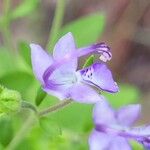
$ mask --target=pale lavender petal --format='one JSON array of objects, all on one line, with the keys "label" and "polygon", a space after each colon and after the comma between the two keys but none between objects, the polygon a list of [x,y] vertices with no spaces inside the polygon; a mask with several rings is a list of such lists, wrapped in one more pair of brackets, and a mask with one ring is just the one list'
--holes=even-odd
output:
[{"label": "pale lavender petal", "polygon": [[111,72],[104,63],[96,63],[92,65],[91,66],[81,70],[79,72],[81,76],[82,81],[89,84],[93,85],[99,88],[100,89],[110,92],[118,92],[119,89],[116,83],[113,79]]},{"label": "pale lavender petal", "polygon": [[66,91],[61,91],[57,90],[59,91],[55,90],[52,90],[49,88],[44,87],[43,90],[50,95],[52,95],[56,97],[60,100],[68,99],[67,95],[68,94],[64,92]]},{"label": "pale lavender petal", "polygon": [[145,148],[150,149],[150,126],[140,126],[142,127],[137,127],[131,128],[128,132],[130,136],[131,137],[135,140],[136,140],[140,143],[144,145]]},{"label": "pale lavender petal", "polygon": [[93,110],[93,114],[94,122],[96,125],[101,125],[99,124],[106,125],[115,124],[116,122],[115,116],[115,112],[114,111],[105,99],[103,96],[103,100],[100,102],[96,103]]},{"label": "pale lavender petal", "polygon": [[[60,70],[61,68],[61,67],[59,68],[53,72],[51,76],[49,77],[49,81],[47,82],[52,81],[53,81],[53,84],[54,82],[56,86],[57,85],[59,89],[62,88],[60,89],[65,89],[69,88],[73,85],[74,85],[75,82],[76,84],[76,78],[75,73],[69,72],[65,71],[67,72],[64,71],[64,72]],[[52,84],[52,82],[50,83]]]},{"label": "pale lavender petal", "polygon": [[55,70],[45,83],[44,90],[49,94],[51,94],[57,97],[61,100],[68,98],[70,98],[69,94],[68,92],[71,87],[76,83],[76,78],[75,74],[66,72],[62,72],[58,69],[59,70]]},{"label": "pale lavender petal", "polygon": [[130,132],[133,134],[145,136],[149,136],[150,138],[150,125],[145,125],[143,126],[131,128]]},{"label": "pale lavender petal", "polygon": [[116,114],[117,119],[119,124],[123,125],[124,126],[130,126],[134,124],[132,123],[136,123],[134,122],[138,119],[141,112],[141,105],[137,104],[133,105],[129,105],[121,108],[121,110],[120,108]]},{"label": "pale lavender petal", "polygon": [[112,137],[104,133],[100,132],[98,132],[94,130],[90,136],[89,139],[89,149],[92,150],[109,150],[109,144],[112,138],[110,138]]},{"label": "pale lavender petal", "polygon": [[95,103],[102,100],[102,97],[94,90],[90,87],[86,85],[79,83],[77,83],[73,85],[69,90],[70,97],[74,100],[81,103]]},{"label": "pale lavender petal", "polygon": [[53,61],[51,56],[46,53],[42,48],[42,47],[36,44],[30,44],[31,52],[31,56],[32,66],[34,74],[36,77],[41,83],[42,84],[44,85],[43,77],[42,77],[46,69],[51,65]]},{"label": "pale lavender petal", "polygon": [[[61,60],[63,57],[71,54],[75,51],[76,51],[76,47],[74,39],[72,33],[68,32],[70,33],[68,33],[59,39],[59,40],[56,44],[54,48],[54,50],[53,54],[54,60]],[[59,68],[63,71],[70,71],[68,72],[72,71],[71,72],[76,70],[77,66],[77,57],[75,57],[72,59],[67,63],[62,66],[64,67]]]},{"label": "pale lavender petal", "polygon": [[117,136],[113,138],[109,146],[110,147],[109,150],[132,150],[131,147],[126,139],[122,137]]}]

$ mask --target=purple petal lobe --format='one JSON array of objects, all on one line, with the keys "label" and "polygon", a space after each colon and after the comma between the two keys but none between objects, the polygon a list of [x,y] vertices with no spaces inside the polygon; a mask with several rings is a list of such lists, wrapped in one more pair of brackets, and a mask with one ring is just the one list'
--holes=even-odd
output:
[{"label": "purple petal lobe", "polygon": [[109,146],[110,148],[110,150],[132,150],[128,142],[125,138],[117,136],[115,137],[114,137]]},{"label": "purple petal lobe", "polygon": [[90,87],[86,85],[79,83],[78,83],[74,85],[69,89],[69,94],[71,98],[78,102],[83,103],[94,103],[102,100],[101,96],[94,90]]},{"label": "purple petal lobe", "polygon": [[130,105],[123,107],[119,110],[118,111],[116,115],[119,125],[120,124],[124,126],[130,126],[134,124],[132,123],[136,123],[135,122],[139,117],[141,110],[141,105],[137,104],[135,105]]},{"label": "purple petal lobe", "polygon": [[111,140],[111,137],[104,133],[100,132],[98,132],[94,130],[90,136],[89,139],[89,149],[92,150],[109,150],[109,144]]},{"label": "purple petal lobe", "polygon": [[104,63],[96,63],[94,64],[93,65],[82,70],[80,70],[81,80],[82,78],[83,82],[85,82],[95,86],[103,90],[111,92],[118,92],[119,89],[116,83],[117,82],[114,82],[111,72]]},{"label": "purple petal lobe", "polygon": [[60,100],[68,99],[67,94],[63,91],[52,90],[49,88],[45,88],[47,87],[43,88],[44,91],[50,95],[52,95],[56,97]]},{"label": "purple petal lobe", "polygon": [[116,123],[115,114],[114,110],[112,109],[108,103],[104,98],[103,96],[103,100],[100,102],[96,103],[94,108],[93,113],[94,123],[97,125],[101,125],[99,124],[106,125],[114,124]]},{"label": "purple petal lobe", "polygon": [[[76,51],[76,47],[74,39],[72,34],[70,32],[68,33],[61,38],[59,40],[56,44],[54,48],[53,56],[55,60],[59,60],[63,58],[65,56],[69,55],[73,52]],[[76,70],[77,66],[77,58],[73,58],[73,59],[69,61],[69,63],[64,64],[61,70],[64,71],[69,70],[67,71],[71,71],[71,72]]]},{"label": "purple petal lobe", "polygon": [[36,44],[30,44],[31,52],[31,59],[32,63],[33,71],[37,79],[44,85],[43,77],[42,77],[45,71],[53,62],[53,61],[52,57],[45,52],[42,48],[42,47]]},{"label": "purple petal lobe", "polygon": [[130,136],[131,137],[141,143],[145,146],[150,148],[150,126],[139,126],[141,127],[137,127],[131,128],[129,129],[128,132]]}]

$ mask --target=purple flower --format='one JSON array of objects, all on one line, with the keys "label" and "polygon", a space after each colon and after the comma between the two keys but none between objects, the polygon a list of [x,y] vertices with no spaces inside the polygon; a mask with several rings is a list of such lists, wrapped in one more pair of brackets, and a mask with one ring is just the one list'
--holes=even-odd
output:
[{"label": "purple flower", "polygon": [[97,103],[95,106],[93,114],[94,124],[95,122],[95,128],[89,138],[89,142],[90,150],[131,150],[131,146],[129,145],[128,140],[131,139],[135,140],[144,145],[144,147],[150,150],[150,126],[132,127],[131,127],[139,117],[141,109],[141,106],[138,104],[125,106],[116,111],[112,109],[108,103],[104,100],[102,101]]},{"label": "purple flower", "polygon": [[100,54],[100,60],[106,61],[111,59],[111,53],[108,46],[104,43],[92,45],[84,48],[77,49],[75,44],[74,39],[71,33],[68,33],[59,40],[56,44],[54,48],[53,56],[45,52],[39,45],[33,44],[30,45],[31,49],[31,54],[33,71],[36,77],[41,83],[44,91],[59,98],[60,100],[67,99],[72,99],[79,102],[84,103],[94,103],[102,99],[100,96],[94,89],[90,87],[90,85],[106,91],[113,92],[117,92],[118,88],[117,84],[113,81],[112,75],[110,71],[104,63],[96,63],[84,69],[77,70],[78,57],[79,57],[93,53]]}]

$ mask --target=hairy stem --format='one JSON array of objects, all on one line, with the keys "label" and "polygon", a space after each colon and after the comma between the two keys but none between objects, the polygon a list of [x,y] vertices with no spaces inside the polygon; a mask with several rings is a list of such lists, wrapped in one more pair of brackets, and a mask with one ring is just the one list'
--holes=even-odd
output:
[{"label": "hairy stem", "polygon": [[58,37],[59,33],[61,27],[64,14],[65,6],[65,4],[66,0],[57,0],[57,3],[55,13],[54,18],[51,29],[50,35],[48,39],[48,43],[46,47],[47,50],[52,51],[52,47],[53,48]]},{"label": "hairy stem", "polygon": [[28,132],[29,134],[29,132],[33,126],[33,125],[35,122],[35,115],[31,114],[32,115],[28,117],[22,127],[17,133],[10,143],[9,144],[5,149],[6,150],[14,150],[17,146],[22,140],[26,135]]},{"label": "hairy stem", "polygon": [[71,103],[73,101],[71,100],[66,100],[62,102],[48,108],[47,108],[44,110],[38,113],[38,116],[41,117],[53,112],[55,112],[65,107]]},{"label": "hairy stem", "polygon": [[36,106],[26,101],[22,101],[21,103],[21,107],[24,108],[30,109],[31,110],[35,112],[36,114],[37,112]]},{"label": "hairy stem", "polygon": [[[6,148],[6,150],[14,150],[17,146],[22,140],[26,135],[32,128],[36,120],[36,119],[35,115],[31,114],[33,115],[29,116],[25,122],[22,127],[16,135],[9,144]],[[65,107],[73,101],[71,100],[65,100],[61,102],[42,111],[38,113],[38,117],[41,117],[49,114],[53,112],[56,112],[60,110]]]}]

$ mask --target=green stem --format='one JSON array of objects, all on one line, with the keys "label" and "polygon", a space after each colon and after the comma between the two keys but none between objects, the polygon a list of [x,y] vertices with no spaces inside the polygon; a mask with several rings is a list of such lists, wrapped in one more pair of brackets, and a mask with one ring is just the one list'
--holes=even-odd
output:
[{"label": "green stem", "polygon": [[66,100],[62,102],[48,108],[47,108],[44,110],[38,113],[39,118],[40,117],[44,116],[53,112],[55,112],[61,109],[62,109],[68,105],[73,101],[71,100]]},{"label": "green stem", "polygon": [[28,117],[22,127],[20,131],[19,129],[19,133],[18,131],[17,133],[13,139],[5,149],[6,150],[15,150],[15,149],[17,146],[22,140],[31,129],[32,128],[35,121],[35,115],[31,114],[32,115]]},{"label": "green stem", "polygon": [[26,101],[22,101],[21,103],[21,107],[24,108],[30,109],[31,110],[35,112],[36,114],[37,112],[36,106],[35,106],[32,104]]},{"label": "green stem", "polygon": [[[6,148],[6,150],[14,150],[17,146],[22,140],[26,135],[33,126],[35,122],[35,117],[36,119],[35,115],[31,115],[25,122],[25,123],[16,135],[9,144]],[[61,102],[42,111],[38,113],[39,118],[40,117],[44,116],[53,112],[56,112],[60,110],[65,107],[73,101],[71,100],[65,100]]]},{"label": "green stem", "polygon": [[51,29],[50,35],[48,39],[48,43],[46,47],[47,50],[52,51],[53,48],[58,37],[59,33],[62,23],[63,18],[64,16],[65,4],[66,0],[57,0],[57,3],[55,13],[54,18]]}]

